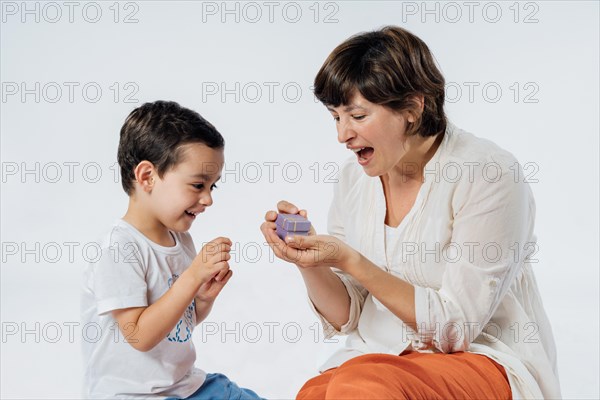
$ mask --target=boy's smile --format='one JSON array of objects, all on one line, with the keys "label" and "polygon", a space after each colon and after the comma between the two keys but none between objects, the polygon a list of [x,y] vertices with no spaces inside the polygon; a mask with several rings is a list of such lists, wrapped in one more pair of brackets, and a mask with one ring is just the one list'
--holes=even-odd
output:
[{"label": "boy's smile", "polygon": [[167,229],[177,231],[187,231],[197,216],[213,203],[212,190],[216,187],[215,183],[219,180],[224,161],[223,149],[212,149],[202,144],[195,143],[183,146],[181,160],[177,165],[163,175],[162,179],[158,178],[152,191],[151,196],[154,204],[157,217]]},{"label": "boy's smile", "polygon": [[186,210],[185,212],[188,217],[192,218],[192,220],[195,219],[198,213],[204,212],[204,210],[198,211],[197,212]]},{"label": "boy's smile", "polygon": [[212,191],[216,187],[215,183],[219,180],[224,163],[224,154],[223,149],[214,149],[199,143],[184,144],[180,149],[181,153],[179,162],[160,177],[155,169],[150,165],[150,175],[148,189],[138,191],[130,203],[130,208],[125,218],[150,239],[161,245],[172,246],[174,243],[169,231],[182,232],[188,231],[198,215],[213,204]]}]

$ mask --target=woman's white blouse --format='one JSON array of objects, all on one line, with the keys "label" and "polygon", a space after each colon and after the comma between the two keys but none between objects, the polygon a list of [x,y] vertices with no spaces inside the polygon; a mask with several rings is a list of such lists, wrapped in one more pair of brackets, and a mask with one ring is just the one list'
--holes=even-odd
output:
[{"label": "woman's white blouse", "polygon": [[381,268],[415,286],[417,332],[407,326],[349,275],[334,269],[348,290],[351,302],[349,321],[338,331],[313,308],[322,321],[327,338],[337,334],[349,335],[344,348],[334,353],[322,367],[321,371],[338,366],[353,357],[368,353],[399,354],[408,349],[424,352],[452,352],[465,351],[487,355],[506,368],[514,398],[557,398],[561,397],[556,364],[556,351],[550,324],[545,313],[532,269],[535,264],[537,247],[534,233],[535,203],[529,186],[515,157],[493,143],[461,130],[449,123],[442,142],[432,159],[426,164],[424,180],[412,209],[397,228],[385,228],[386,204],[381,179],[368,177],[353,157],[341,169],[328,219],[328,232],[344,241]]}]

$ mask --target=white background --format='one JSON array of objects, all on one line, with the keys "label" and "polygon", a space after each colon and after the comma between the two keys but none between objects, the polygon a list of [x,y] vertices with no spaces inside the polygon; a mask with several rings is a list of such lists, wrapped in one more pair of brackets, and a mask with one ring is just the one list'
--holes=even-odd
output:
[{"label": "white background", "polygon": [[329,174],[350,154],[336,141],[335,125],[324,108],[315,102],[310,89],[315,74],[330,51],[350,35],[393,23],[410,29],[430,46],[448,82],[447,114],[457,126],[494,141],[515,154],[522,164],[531,163],[531,184],[537,203],[538,263],[534,269],[555,334],[563,395],[567,398],[599,398],[598,204],[599,12],[598,2],[475,2],[472,10],[463,2],[450,3],[394,2],[275,2],[271,12],[265,3],[149,2],[74,4],[71,17],[65,3],[27,3],[28,15],[22,2],[2,2],[1,53],[2,260],[1,275],[1,398],[78,398],[82,381],[81,340],[94,336],[94,330],[84,330],[79,317],[80,276],[85,260],[94,256],[93,241],[125,212],[127,199],[114,175],[119,129],[129,111],[144,102],[167,98],[198,111],[218,128],[226,139],[226,170],[213,207],[196,221],[191,231],[197,246],[221,234],[238,243],[234,277],[222,293],[205,327],[196,330],[197,365],[210,372],[220,372],[270,398],[291,398],[335,344],[324,344],[307,305],[302,281],[294,267],[271,259],[259,231],[262,216],[282,198],[306,208],[317,230],[323,232],[332,191]]}]

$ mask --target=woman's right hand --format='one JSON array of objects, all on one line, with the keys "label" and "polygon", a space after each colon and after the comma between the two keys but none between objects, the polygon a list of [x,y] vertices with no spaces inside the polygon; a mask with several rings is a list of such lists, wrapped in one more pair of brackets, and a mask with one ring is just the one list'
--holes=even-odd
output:
[{"label": "woman's right hand", "polygon": [[[278,213],[297,214],[307,218],[307,212],[286,201],[280,201],[277,205],[277,212],[273,211],[266,212],[265,219],[261,226],[261,230],[269,245],[277,257],[296,265],[302,274],[309,297],[316,308],[333,327],[339,331],[349,320],[351,302],[347,289],[338,276],[329,268],[322,268],[313,264],[315,253],[306,249],[291,247],[276,235],[276,221]],[[321,236],[317,235],[312,225],[308,236],[313,240],[318,240]]]},{"label": "woman's right hand", "polygon": [[[277,203],[277,211],[268,211],[265,215],[265,222],[263,222],[260,229],[272,250],[277,257],[285,261],[292,263],[296,263],[300,258],[301,251],[288,246],[284,241],[279,238],[276,232],[276,221],[278,213],[294,214],[298,214],[305,218],[308,216],[307,211],[303,209],[300,209],[292,203],[282,200]],[[312,224],[308,235],[317,235]]]}]

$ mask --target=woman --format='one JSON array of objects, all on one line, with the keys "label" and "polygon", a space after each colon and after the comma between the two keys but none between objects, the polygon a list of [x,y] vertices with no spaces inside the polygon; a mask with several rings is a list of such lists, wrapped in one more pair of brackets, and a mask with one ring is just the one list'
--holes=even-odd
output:
[{"label": "woman", "polygon": [[[356,154],[341,169],[328,219],[329,235],[289,236],[282,242],[275,233],[276,212],[268,212],[261,229],[278,257],[298,265],[315,312],[320,317],[327,335],[348,335],[346,347],[332,355],[321,369],[322,374],[308,381],[298,393],[298,399],[348,398],[367,399],[434,398],[560,398],[554,339],[544,311],[531,266],[536,246],[533,232],[535,208],[533,197],[514,156],[491,142],[464,132],[447,121],[444,111],[444,80],[426,44],[406,30],[396,27],[388,27],[352,37],[334,49],[315,78],[315,94],[335,119],[339,142]],[[279,202],[277,212],[307,214],[289,202]]]}]

